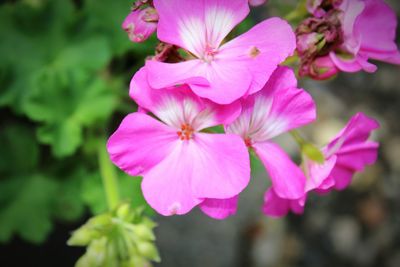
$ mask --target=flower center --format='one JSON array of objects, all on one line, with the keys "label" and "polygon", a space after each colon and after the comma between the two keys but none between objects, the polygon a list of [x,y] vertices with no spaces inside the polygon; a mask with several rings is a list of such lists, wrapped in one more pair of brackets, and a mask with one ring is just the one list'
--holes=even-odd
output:
[{"label": "flower center", "polygon": [[205,48],[203,59],[205,62],[209,63],[213,60],[215,55],[217,54],[218,50],[215,48],[214,48],[208,44],[207,44]]},{"label": "flower center", "polygon": [[178,131],[177,133],[181,141],[182,140],[189,140],[191,139],[194,132],[194,130],[189,124],[183,123],[181,127],[181,131]]},{"label": "flower center", "polygon": [[252,147],[252,140],[248,137],[244,139],[244,141],[247,147]]}]

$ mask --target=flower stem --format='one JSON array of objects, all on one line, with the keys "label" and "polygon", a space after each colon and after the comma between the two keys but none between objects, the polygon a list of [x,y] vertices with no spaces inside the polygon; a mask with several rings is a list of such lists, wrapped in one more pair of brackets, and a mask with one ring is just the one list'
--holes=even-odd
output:
[{"label": "flower stem", "polygon": [[101,176],[109,210],[113,210],[119,203],[120,199],[118,185],[117,176],[115,168],[109,159],[107,152],[105,148],[105,142],[101,142],[101,144],[99,147],[99,153],[98,157]]}]

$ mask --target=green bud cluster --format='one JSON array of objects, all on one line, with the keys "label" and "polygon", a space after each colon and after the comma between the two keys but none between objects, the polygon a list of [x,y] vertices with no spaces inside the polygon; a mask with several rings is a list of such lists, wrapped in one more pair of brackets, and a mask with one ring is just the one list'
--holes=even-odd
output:
[{"label": "green bud cluster", "polygon": [[98,215],[90,219],[82,226],[74,232],[68,241],[68,245],[73,246],[87,246],[86,252],[76,263],[75,267],[151,267],[151,261],[159,262],[160,258],[156,247],[154,243],[155,238],[153,230],[156,225],[153,221],[143,215],[143,209],[137,209],[133,210],[128,204],[122,204],[113,211]]}]

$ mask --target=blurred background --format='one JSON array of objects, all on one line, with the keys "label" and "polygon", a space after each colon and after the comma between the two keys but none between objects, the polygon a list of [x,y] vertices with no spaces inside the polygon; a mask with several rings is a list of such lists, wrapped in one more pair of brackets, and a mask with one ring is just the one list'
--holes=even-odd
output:
[{"label": "blurred background", "polygon": [[[99,155],[106,139],[116,128],[125,115],[136,110],[136,105],[127,97],[130,78],[143,63],[146,56],[153,54],[157,42],[154,37],[143,44],[132,44],[121,27],[122,21],[129,12],[132,1],[58,0],[2,0],[0,4],[0,257],[0,266],[10,267],[51,266],[72,266],[85,250],[66,246],[70,232],[82,225],[88,218],[107,209],[98,161]],[[311,195],[303,216],[291,215],[283,219],[269,219],[261,213],[263,195],[269,184],[268,178],[259,162],[253,162],[254,171],[251,183],[241,196],[237,215],[223,221],[211,220],[196,209],[185,216],[166,217],[158,216],[148,207],[146,211],[159,225],[156,229],[157,243],[162,259],[160,267],[200,266],[215,267],[322,267],[352,266],[365,267],[400,267],[400,67],[378,63],[379,69],[375,74],[340,74],[336,80],[321,82],[303,79],[302,84],[316,99],[319,116],[315,124],[301,131],[321,146],[335,135],[356,112],[361,111],[379,120],[381,127],[374,137],[381,142],[379,161],[356,176],[351,187],[343,192],[335,192],[323,197]],[[285,14],[296,4],[296,0],[276,1],[255,9],[240,28],[244,30],[267,16]],[[132,178],[118,172],[121,195],[135,206],[145,205],[140,190],[140,178]],[[296,156],[297,146],[287,135],[278,140],[287,151]],[[400,3],[395,0],[386,0],[398,14],[400,14]]]}]

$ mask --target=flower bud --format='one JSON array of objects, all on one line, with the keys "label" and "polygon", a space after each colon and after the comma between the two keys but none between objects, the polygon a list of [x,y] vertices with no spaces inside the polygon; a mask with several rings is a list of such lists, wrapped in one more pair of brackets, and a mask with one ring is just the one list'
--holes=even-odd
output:
[{"label": "flower bud", "polygon": [[128,33],[129,39],[133,42],[142,42],[148,39],[150,35],[156,31],[158,19],[158,14],[155,8],[151,7],[147,7],[143,9],[138,9],[134,10],[127,16],[122,25],[122,28]]}]

